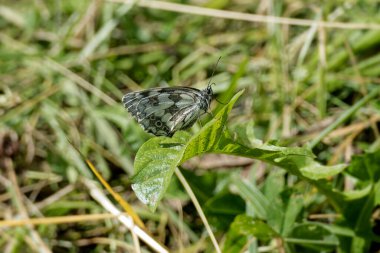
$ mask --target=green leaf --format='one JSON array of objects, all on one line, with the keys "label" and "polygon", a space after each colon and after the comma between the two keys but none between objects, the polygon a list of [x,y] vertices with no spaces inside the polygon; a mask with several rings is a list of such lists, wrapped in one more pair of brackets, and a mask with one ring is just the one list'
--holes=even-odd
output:
[{"label": "green leaf", "polygon": [[301,211],[303,207],[303,200],[304,199],[299,196],[295,195],[291,195],[288,201],[285,212],[283,221],[282,234],[284,235],[288,234],[291,229],[295,223],[297,219],[297,218]]},{"label": "green leaf", "polygon": [[270,238],[279,236],[272,228],[261,220],[255,219],[252,217],[245,215],[238,215],[235,219],[233,223],[231,225],[231,229],[237,231],[237,233],[242,235],[249,236],[254,236],[260,239],[270,239]]},{"label": "green leaf", "polygon": [[342,194],[333,190],[328,182],[322,179],[336,175],[346,168],[346,164],[340,164],[332,166],[324,166],[314,160],[315,157],[311,150],[306,147],[281,147],[262,143],[262,141],[257,139],[249,140],[240,139],[240,135],[233,138],[225,132],[214,149],[214,152],[247,157],[260,160],[284,169],[290,173],[306,180],[314,185],[319,190],[328,197],[332,204],[337,210],[342,210],[344,203],[344,198]]},{"label": "green leaf", "polygon": [[230,229],[227,233],[226,239],[223,245],[223,249],[222,252],[225,253],[232,253],[241,252],[241,251],[247,243],[248,239],[247,236],[241,236],[241,234],[237,231]]},{"label": "green leaf", "polygon": [[222,136],[223,130],[224,130],[224,126],[227,120],[228,114],[231,110],[234,104],[241,95],[244,90],[242,90],[235,95],[230,101],[229,103],[222,108],[215,117],[215,118],[206,124],[199,133],[189,140],[185,147],[185,150],[182,158],[181,163],[195,156],[205,153],[213,151]]},{"label": "green leaf", "polygon": [[270,202],[266,197],[255,185],[248,182],[245,182],[239,178],[233,178],[233,182],[236,187],[238,192],[242,197],[244,199],[251,204],[252,209],[254,213],[255,217],[265,220],[268,219],[268,214],[272,211],[276,212],[277,211],[282,211],[275,208],[273,210],[273,207]]},{"label": "green leaf", "polygon": [[243,199],[239,196],[228,192],[221,192],[217,194],[203,205],[203,209],[211,224],[216,228],[222,230],[227,230],[230,225],[233,221],[236,216],[237,215],[245,212],[245,203]]},{"label": "green leaf", "polygon": [[[372,229],[371,219],[373,210],[375,206],[375,189],[377,189],[377,185],[372,185],[368,194],[359,199],[355,199],[348,202],[343,214],[345,218],[345,222],[354,230],[356,235],[352,242],[351,247],[351,252],[359,252],[357,251],[360,247],[362,252],[366,252],[372,239]],[[363,243],[364,240],[367,243]]]},{"label": "green leaf", "polygon": [[372,189],[372,184],[370,184],[365,187],[361,189],[357,190],[350,191],[346,191],[342,193],[345,198],[346,202],[353,201],[360,199],[367,198],[370,193],[371,193]]},{"label": "green leaf", "polygon": [[205,205],[207,212],[212,212],[216,214],[217,213],[227,215],[235,215],[241,213],[245,211],[245,204],[243,200],[238,196],[228,192],[222,192],[209,200]]},{"label": "green leaf", "polygon": [[354,156],[350,165],[347,170],[348,173],[357,178],[363,181],[370,181],[375,182],[379,180],[380,178],[380,150],[377,150],[376,152],[359,155]]},{"label": "green leaf", "polygon": [[353,238],[351,246],[350,252],[354,253],[357,252],[369,252],[370,242],[369,238],[356,236],[356,237]]},{"label": "green leaf", "polygon": [[380,150],[378,150],[377,152],[354,156],[350,165],[347,171],[349,174],[361,180],[358,185],[360,189],[344,193],[346,204],[343,213],[346,225],[352,228],[356,236],[352,239],[350,247],[351,252],[367,252],[372,239],[372,214],[375,207],[380,201],[379,192],[380,182],[378,182],[380,175],[380,158],[379,160]]},{"label": "green leaf", "polygon": [[173,173],[176,167],[192,157],[211,151],[218,142],[224,128],[228,115],[234,104],[244,91],[239,91],[221,111],[196,134],[192,138],[189,133],[182,131],[177,132],[172,138],[166,137],[156,137],[151,139],[144,143],[137,153],[134,166],[135,168],[135,174],[132,179],[132,188],[135,192],[137,196],[143,203],[148,205],[151,210],[155,210],[159,202],[162,198],[169,184]]},{"label": "green leaf", "polygon": [[143,144],[137,153],[134,164],[135,174],[132,178],[132,187],[140,201],[149,206],[151,210],[155,210],[159,201],[162,197],[168,186],[174,170],[180,163],[183,153],[183,148],[189,136],[184,133],[180,134],[175,134],[172,138],[160,137],[152,138]]},{"label": "green leaf", "polygon": [[[285,183],[285,170],[274,169],[270,170],[264,182],[263,189],[262,189],[265,196],[267,197],[270,202],[275,201],[275,200],[280,198],[283,191],[287,189]],[[277,185],[274,188],[273,185]]]},{"label": "green leaf", "polygon": [[196,171],[192,170],[181,169],[181,172],[184,176],[191,187],[191,188],[199,202],[203,205],[206,202],[215,196],[215,188],[217,187],[218,181],[218,173],[214,173],[213,171],[209,171],[203,172],[200,176]]},{"label": "green leaf", "polygon": [[[264,183],[263,192],[266,198],[269,201],[270,205],[269,204],[270,209],[267,214],[267,222],[273,229],[279,233],[283,230],[282,227],[284,222],[285,208],[285,203],[289,200],[289,196],[284,196],[287,191],[287,189],[285,185],[284,178],[285,171],[277,169],[271,170]],[[272,187],[275,185],[277,187]]]},{"label": "green leaf", "polygon": [[333,176],[344,170],[346,166],[345,164],[341,164],[333,166],[324,166],[314,160],[315,156],[308,148],[290,147],[281,147],[263,143],[259,140],[251,140],[251,145],[249,146],[246,144],[244,145],[231,138],[229,135],[225,134],[220,140],[214,151],[220,153],[243,156],[261,160],[274,165],[285,169],[292,174],[305,178],[313,180],[324,179],[324,178]]},{"label": "green leaf", "polygon": [[[341,172],[346,166],[342,164],[333,166],[325,166],[318,163],[310,149],[306,148],[292,147],[281,147],[268,144],[264,144],[259,140],[239,140],[239,136],[233,140],[227,132],[223,132],[225,123],[229,113],[237,99],[239,98],[243,91],[241,91],[234,96],[229,103],[222,108],[215,117],[202,128],[202,130],[192,137],[189,133],[182,131],[177,132],[172,138],[164,137],[159,137],[153,138],[143,144],[136,155],[135,164],[135,175],[132,179],[132,187],[138,197],[141,201],[149,206],[151,210],[155,210],[159,201],[161,200],[169,184],[175,168],[187,160],[195,156],[209,152],[222,153],[232,155],[243,156],[261,160],[285,169],[289,172],[295,175],[308,180],[312,182],[326,194],[327,194],[336,202],[340,201],[339,197],[323,184],[315,180],[333,176]],[[266,216],[262,212],[261,215]]]},{"label": "green leaf", "polygon": [[283,239],[288,243],[294,244],[294,252],[314,252],[318,252],[335,249],[339,245],[339,241],[337,237],[329,230],[324,226],[317,223],[306,223],[294,226],[289,238]]}]

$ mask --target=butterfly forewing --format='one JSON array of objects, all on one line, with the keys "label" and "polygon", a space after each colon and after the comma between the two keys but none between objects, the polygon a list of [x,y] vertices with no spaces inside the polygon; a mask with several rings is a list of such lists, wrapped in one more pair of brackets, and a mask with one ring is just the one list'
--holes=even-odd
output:
[{"label": "butterfly forewing", "polygon": [[170,88],[158,88],[150,89],[138,92],[132,92],[125,95],[122,100],[125,107],[133,116],[144,129],[144,130],[157,136],[172,136],[176,131],[191,127],[201,115],[207,111],[211,100],[211,95],[207,92],[210,88],[202,91],[197,89],[184,87],[174,87]]}]

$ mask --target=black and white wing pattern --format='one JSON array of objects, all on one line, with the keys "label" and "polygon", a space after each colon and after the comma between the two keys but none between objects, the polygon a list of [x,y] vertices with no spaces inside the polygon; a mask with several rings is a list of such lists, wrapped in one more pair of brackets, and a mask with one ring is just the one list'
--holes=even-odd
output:
[{"label": "black and white wing pattern", "polygon": [[191,127],[201,115],[205,113],[209,108],[213,92],[209,84],[205,90],[199,90],[194,88],[184,87],[156,88],[135,92],[128,93],[122,97],[122,102],[124,106],[132,115],[143,128],[144,130],[157,136],[171,136],[177,131]]}]

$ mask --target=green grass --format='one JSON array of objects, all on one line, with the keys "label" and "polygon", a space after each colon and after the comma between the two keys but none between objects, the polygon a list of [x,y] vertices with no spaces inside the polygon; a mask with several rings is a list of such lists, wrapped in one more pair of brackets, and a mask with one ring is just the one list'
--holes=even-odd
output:
[{"label": "green grass", "polygon": [[[110,197],[100,185],[92,185],[87,179],[96,179],[69,141],[91,160],[110,185],[130,203],[143,220],[151,237],[172,252],[317,252],[374,252],[379,250],[380,160],[380,88],[380,45],[379,8],[369,1],[345,3],[301,1],[296,3],[291,1],[186,1],[181,3],[208,8],[203,15],[196,15],[199,10],[180,5],[168,5],[176,11],[164,10],[165,4],[147,7],[148,2],[142,1],[135,5],[101,1],[5,1],[0,2],[0,196],[1,213],[0,248],[2,252],[129,252],[139,249],[143,252],[155,251],[145,241],[137,243],[125,224],[116,218],[93,218],[74,220],[78,216],[111,212],[112,204],[101,200]],[[213,116],[204,116],[190,131],[177,133],[172,139],[163,137],[157,138],[145,133],[122,106],[121,98],[126,92],[156,87],[189,86],[201,89],[207,86],[214,64],[222,56],[212,81],[217,100],[212,105]],[[239,15],[239,12],[274,16],[293,19],[267,20]],[[26,225],[26,218],[49,218],[58,216],[61,221],[39,220],[32,226]],[[146,195],[148,186],[154,188],[155,195]],[[5,226],[19,219],[24,221],[16,226]],[[236,13],[214,12],[218,9],[232,11]],[[319,27],[315,26],[317,21],[326,21]],[[242,162],[241,157],[253,158]]]}]

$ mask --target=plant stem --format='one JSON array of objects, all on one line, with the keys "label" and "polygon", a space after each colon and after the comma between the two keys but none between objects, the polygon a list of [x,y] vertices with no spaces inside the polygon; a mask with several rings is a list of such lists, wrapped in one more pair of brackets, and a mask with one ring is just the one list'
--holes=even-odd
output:
[{"label": "plant stem", "polygon": [[175,168],[175,173],[185,189],[193,203],[200,217],[203,222],[208,233],[217,253],[221,253],[221,251],[217,241],[214,235],[205,215],[195,195],[190,186],[187,182],[185,178],[182,174],[178,168]]}]

